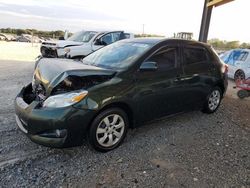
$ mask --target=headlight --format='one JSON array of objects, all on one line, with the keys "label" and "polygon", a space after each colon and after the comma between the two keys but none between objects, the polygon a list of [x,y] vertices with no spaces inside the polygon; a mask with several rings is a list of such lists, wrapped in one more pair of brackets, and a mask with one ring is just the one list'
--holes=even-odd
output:
[{"label": "headlight", "polygon": [[65,48],[64,50],[65,54],[69,53],[70,52],[70,48]]},{"label": "headlight", "polygon": [[86,97],[88,93],[88,91],[83,91],[79,92],[74,92],[52,96],[45,100],[43,104],[43,107],[48,107],[55,108],[66,107],[74,104],[80,101]]}]

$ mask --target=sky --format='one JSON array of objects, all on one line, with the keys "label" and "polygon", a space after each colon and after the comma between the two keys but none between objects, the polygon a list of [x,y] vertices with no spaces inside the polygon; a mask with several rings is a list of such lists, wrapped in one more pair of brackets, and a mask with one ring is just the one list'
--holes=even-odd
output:
[{"label": "sky", "polygon": [[[117,0],[0,0],[0,28],[32,28],[42,30],[67,30],[74,32],[81,30],[123,30],[127,32],[139,33],[143,33],[143,24],[145,33],[163,35],[167,37],[172,37],[174,33],[185,31],[194,33],[194,39],[198,39],[204,2],[204,0],[123,0],[125,1]],[[242,42],[250,42],[249,27],[247,20],[250,16],[249,6],[250,0],[236,0],[234,1],[213,9],[209,34],[209,38],[218,38],[222,40],[238,40]]]}]

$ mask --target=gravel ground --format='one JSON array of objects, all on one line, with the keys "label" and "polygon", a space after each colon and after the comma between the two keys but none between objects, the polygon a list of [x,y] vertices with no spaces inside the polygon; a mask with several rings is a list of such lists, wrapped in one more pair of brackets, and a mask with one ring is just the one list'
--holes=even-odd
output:
[{"label": "gravel ground", "polygon": [[30,81],[34,64],[30,63],[1,60],[0,65],[0,78],[2,86],[0,90],[0,139],[0,187],[125,187],[235,187],[246,188],[250,187],[250,125],[249,121],[250,99],[241,100],[237,99],[231,83],[230,88],[219,109],[215,114],[208,115],[197,111],[163,119],[129,131],[126,139],[122,146],[108,153],[98,153],[92,150],[85,144],[79,147],[63,149],[53,149],[37,145],[31,141],[17,129],[14,118],[13,99],[22,86]]}]

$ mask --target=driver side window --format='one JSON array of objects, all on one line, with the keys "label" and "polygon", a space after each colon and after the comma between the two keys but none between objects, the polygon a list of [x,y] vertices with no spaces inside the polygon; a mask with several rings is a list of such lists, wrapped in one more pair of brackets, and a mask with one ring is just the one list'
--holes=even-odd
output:
[{"label": "driver side window", "polygon": [[100,38],[100,42],[101,41],[103,45],[108,45],[117,41],[120,40],[120,32],[116,32],[112,33],[109,33]]},{"label": "driver side window", "polygon": [[100,39],[103,44],[103,45],[107,45],[112,43],[112,38],[111,33],[105,35]]},{"label": "driver side window", "polygon": [[160,71],[163,71],[175,68],[176,67],[176,63],[177,51],[176,47],[165,47],[163,48],[147,60],[149,61],[156,62],[158,67],[159,72]]}]

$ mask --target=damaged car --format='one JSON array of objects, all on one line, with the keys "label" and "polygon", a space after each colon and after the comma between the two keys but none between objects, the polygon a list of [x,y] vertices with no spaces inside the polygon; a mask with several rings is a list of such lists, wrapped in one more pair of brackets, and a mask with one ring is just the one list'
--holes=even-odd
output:
[{"label": "damaged car", "polygon": [[81,32],[77,32],[70,37],[65,40],[51,41],[47,41],[43,42],[40,49],[41,53],[41,57],[50,58],[63,58],[76,59],[80,59],[85,57],[91,53],[103,47],[113,43],[120,40],[134,38],[134,35],[131,33],[126,33],[123,31],[79,31]]},{"label": "damaged car", "polygon": [[16,121],[19,128],[34,142],[51,147],[65,147],[81,145],[85,137],[95,150],[104,152],[109,151],[119,146],[125,138],[128,129],[136,127],[146,122],[166,116],[199,109],[206,113],[213,113],[218,109],[227,87],[227,66],[219,58],[210,46],[199,42],[173,39],[143,39],[123,40],[109,45],[89,55],[81,61],[76,61],[65,59],[41,59],[42,63],[38,64],[34,73],[32,82],[23,88],[17,96],[15,102]]}]

